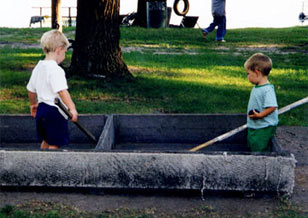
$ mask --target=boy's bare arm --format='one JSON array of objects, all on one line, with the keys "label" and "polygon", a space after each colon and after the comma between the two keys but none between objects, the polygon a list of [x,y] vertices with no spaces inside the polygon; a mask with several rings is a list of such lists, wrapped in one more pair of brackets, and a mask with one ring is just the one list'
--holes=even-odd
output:
[{"label": "boy's bare arm", "polygon": [[263,111],[259,113],[254,110],[253,111],[254,114],[253,115],[249,115],[250,118],[254,118],[259,119],[263,118],[267,116],[276,110],[277,107],[269,107],[263,110]]},{"label": "boy's bare arm", "polygon": [[35,93],[28,91],[28,93],[30,104],[30,112],[31,116],[35,118],[37,111],[38,104],[37,100],[37,96],[36,93]]},{"label": "boy's bare arm", "polygon": [[66,90],[62,90],[58,92],[59,95],[64,103],[69,109],[69,110],[72,115],[72,119],[70,119],[74,122],[76,122],[78,118],[78,113],[75,107],[75,105],[71,98],[71,97],[68,91]]}]

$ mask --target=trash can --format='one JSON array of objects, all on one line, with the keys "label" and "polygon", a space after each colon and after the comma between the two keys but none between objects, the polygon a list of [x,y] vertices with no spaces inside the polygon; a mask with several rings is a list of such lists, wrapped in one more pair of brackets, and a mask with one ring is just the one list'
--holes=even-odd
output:
[{"label": "trash can", "polygon": [[163,28],[168,27],[168,12],[166,0],[162,1],[147,1],[146,4],[147,24],[147,28]]}]

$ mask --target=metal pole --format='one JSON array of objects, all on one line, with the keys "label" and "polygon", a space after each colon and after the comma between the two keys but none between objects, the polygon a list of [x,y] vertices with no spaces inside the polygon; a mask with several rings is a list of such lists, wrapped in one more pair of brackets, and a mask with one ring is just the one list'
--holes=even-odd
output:
[{"label": "metal pole", "polygon": [[69,27],[73,26],[72,25],[71,11],[71,7],[67,8],[69,9]]},{"label": "metal pole", "polygon": [[[40,17],[42,17],[42,7],[40,7]],[[40,28],[42,28],[42,20],[40,18]]]}]

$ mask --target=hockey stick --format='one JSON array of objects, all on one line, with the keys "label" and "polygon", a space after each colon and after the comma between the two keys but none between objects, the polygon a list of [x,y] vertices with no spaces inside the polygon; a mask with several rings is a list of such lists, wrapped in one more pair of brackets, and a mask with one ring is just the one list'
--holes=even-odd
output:
[{"label": "hockey stick", "polygon": [[[78,121],[74,122],[77,127],[90,138],[93,142],[97,143],[97,140],[93,134],[87,129]],[[69,111],[62,103],[59,98],[55,98],[55,104],[67,115],[70,119],[72,118],[72,114]]]},{"label": "hockey stick", "polygon": [[[247,124],[246,124],[239,127],[221,135],[211,140],[197,146],[189,150],[192,151],[197,151],[203,148],[230,137],[246,129],[247,128]],[[304,104],[308,102],[308,97],[306,97],[302,99],[284,107],[279,110],[278,113],[279,115],[284,113],[294,108]]]}]

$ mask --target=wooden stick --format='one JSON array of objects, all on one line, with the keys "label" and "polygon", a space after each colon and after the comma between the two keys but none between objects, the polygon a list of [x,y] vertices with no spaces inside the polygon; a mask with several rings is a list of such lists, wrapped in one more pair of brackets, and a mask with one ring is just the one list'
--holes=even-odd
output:
[{"label": "wooden stick", "polygon": [[[97,143],[97,140],[95,136],[87,129],[78,121],[72,123],[75,123],[78,128],[90,138],[93,142]],[[55,98],[55,103],[70,119],[72,118],[72,114],[69,111],[62,103],[59,98]]]},{"label": "wooden stick", "polygon": [[[246,124],[239,127],[221,135],[211,140],[197,146],[189,150],[192,151],[197,151],[203,148],[215,143],[216,142],[221,141],[234,135],[246,129],[247,128],[247,124]],[[284,113],[294,108],[304,104],[308,102],[308,97],[306,97],[302,99],[284,107],[279,110],[278,113],[279,115]]]}]

